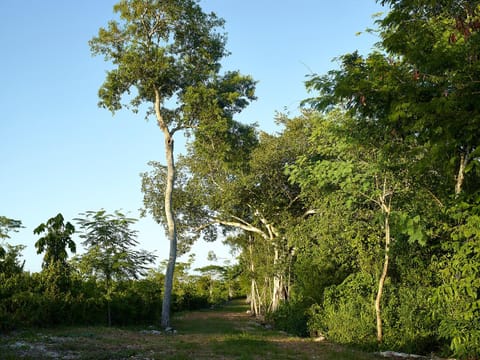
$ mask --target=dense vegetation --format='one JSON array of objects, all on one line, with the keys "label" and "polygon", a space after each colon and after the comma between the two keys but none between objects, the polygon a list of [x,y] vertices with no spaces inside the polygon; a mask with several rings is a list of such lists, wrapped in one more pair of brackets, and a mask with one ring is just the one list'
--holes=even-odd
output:
[{"label": "dense vegetation", "polygon": [[[21,247],[9,246],[1,252],[2,256],[0,278],[0,330],[4,331],[27,326],[80,325],[112,325],[151,324],[158,321],[160,315],[164,276],[162,272],[165,264],[156,269],[146,267],[156,258],[153,254],[135,249],[137,244],[136,231],[129,229],[136,219],[126,218],[122,213],[108,214],[103,210],[95,212],[85,212],[86,218],[76,219],[83,231],[85,253],[67,260],[66,243],[74,244],[70,237],[74,226],[69,222],[65,223],[60,213],[35,229],[46,229],[47,234],[38,240],[36,246],[44,255],[42,271],[38,273],[23,272],[23,264],[19,263]],[[177,264],[176,279],[173,291],[173,311],[201,308],[220,303],[239,295],[239,284],[235,277],[236,267],[209,267],[198,269],[201,275],[193,275],[191,269],[193,257],[187,262]],[[8,226],[2,228],[2,235],[7,236]],[[21,222],[15,222],[19,227]]]},{"label": "dense vegetation", "polygon": [[[194,277],[177,265],[174,294],[176,310],[218,301],[240,293],[249,297],[252,315],[269,318],[278,327],[300,335],[322,335],[335,342],[358,345],[369,349],[384,348],[420,353],[439,352],[467,359],[480,358],[480,163],[478,143],[480,139],[480,2],[471,0],[431,1],[383,0],[390,10],[377,24],[380,41],[375,51],[364,56],[355,52],[339,57],[339,68],[322,75],[312,75],[305,84],[313,96],[305,101],[299,116],[279,115],[277,119],[283,130],[275,134],[264,133],[255,126],[237,123],[232,117],[253,98],[252,83],[234,73],[199,90],[184,109],[203,120],[195,125],[195,136],[189,139],[187,153],[178,159],[171,207],[182,252],[200,234],[209,241],[221,236],[240,252],[238,266],[227,269],[205,268],[201,277]],[[90,323],[109,318],[112,323],[127,323],[159,317],[163,277],[158,271],[141,272],[152,257],[126,246],[113,269],[119,270],[133,263],[120,262],[131,254],[135,271],[113,272],[103,267],[107,253],[92,249],[80,260],[66,261],[66,247],[76,250],[69,238],[73,226],[57,217],[36,229],[47,234],[37,242],[38,251],[45,252],[43,272],[36,274],[25,273],[17,260],[22,248],[9,246],[0,250],[2,278],[0,313],[3,329],[21,324]],[[168,225],[164,192],[172,178],[165,167],[152,161],[150,171],[142,174],[145,214],[151,214],[160,223]],[[2,237],[21,226],[21,222],[1,217]],[[90,232],[104,215],[100,211],[92,222],[80,219],[80,225]],[[90,233],[84,237],[88,246],[109,246]],[[128,227],[129,220],[116,213],[119,221]],[[136,245],[121,237],[118,244]],[[244,80],[248,82],[248,89],[237,86]],[[60,229],[49,236],[52,226]]]}]

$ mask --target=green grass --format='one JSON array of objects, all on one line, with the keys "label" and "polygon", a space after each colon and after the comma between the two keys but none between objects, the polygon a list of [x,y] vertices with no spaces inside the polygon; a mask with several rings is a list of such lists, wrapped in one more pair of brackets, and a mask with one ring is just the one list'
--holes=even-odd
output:
[{"label": "green grass", "polygon": [[72,327],[38,330],[28,330],[11,334],[0,338],[0,358],[8,360],[25,359],[40,360],[58,358],[86,360],[161,359],[181,360],[208,359],[240,359],[244,360],[265,359],[302,359],[351,360],[355,359],[368,360],[376,359],[373,355],[356,351],[325,342],[318,343],[310,340],[294,337],[272,330],[266,330],[245,313],[246,307],[242,301],[234,301],[226,306],[211,310],[180,313],[172,317],[172,325],[177,330],[176,334],[157,334],[147,332],[155,329],[138,327],[122,328],[94,327]]}]

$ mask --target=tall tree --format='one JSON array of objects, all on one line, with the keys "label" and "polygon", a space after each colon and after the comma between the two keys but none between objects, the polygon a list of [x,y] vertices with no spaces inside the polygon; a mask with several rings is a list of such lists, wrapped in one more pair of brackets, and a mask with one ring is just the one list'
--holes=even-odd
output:
[{"label": "tall tree", "polygon": [[167,225],[167,234],[170,245],[169,260],[166,273],[161,325],[168,328],[170,321],[170,308],[173,276],[177,254],[177,238],[176,221],[172,204],[175,177],[174,152],[174,135],[178,132],[184,130],[194,134],[205,126],[222,122],[225,116],[241,110],[253,98],[254,84],[251,78],[242,76],[237,71],[220,76],[220,60],[226,55],[225,46],[225,38],[219,31],[224,22],[213,13],[205,14],[195,0],[155,0],[147,2],[140,0],[123,0],[114,6],[114,11],[119,14],[119,20],[111,21],[107,28],[101,28],[97,36],[92,39],[89,44],[94,55],[104,55],[105,59],[112,62],[114,68],[107,73],[106,79],[99,91],[100,101],[99,105],[114,112],[122,108],[122,96],[135,89],[135,94],[129,98],[129,104],[135,112],[139,111],[141,104],[149,105],[146,116],[155,115],[156,121],[164,137],[165,151],[167,166],[164,199],[165,221]]}]

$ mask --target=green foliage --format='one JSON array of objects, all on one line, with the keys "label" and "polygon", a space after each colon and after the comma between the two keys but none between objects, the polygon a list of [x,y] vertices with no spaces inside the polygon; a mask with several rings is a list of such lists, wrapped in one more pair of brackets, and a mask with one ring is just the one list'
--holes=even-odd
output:
[{"label": "green foliage", "polygon": [[[201,200],[191,195],[193,190],[187,183],[189,179],[181,164],[178,165],[175,181],[175,194],[172,204],[176,219],[176,228],[178,239],[177,249],[180,255],[187,253],[195,241],[202,235],[204,239],[208,241],[216,239],[216,233],[207,228],[202,231],[194,230],[202,228],[203,222],[207,216]],[[167,178],[167,171],[166,167],[155,161],[150,161],[151,170],[141,174],[142,181],[143,207],[141,210],[141,216],[145,216],[149,213],[157,223],[162,224],[166,232],[168,231],[165,213],[165,205],[164,194]]]},{"label": "green foliage", "polygon": [[86,249],[86,253],[82,255],[79,261],[79,265],[85,275],[94,276],[99,279],[103,279],[107,281],[116,280],[121,280],[133,278],[146,274],[146,265],[153,263],[156,257],[152,254],[142,250],[135,250],[132,248],[139,244],[136,238],[137,231],[129,229],[137,220],[132,218],[128,218],[118,210],[113,214],[109,214],[104,210],[98,211],[88,211],[81,214],[85,217],[76,219],[82,231],[81,238],[84,239],[82,243]]},{"label": "green foliage", "polygon": [[19,258],[21,254],[21,252],[25,249],[25,245],[19,245],[13,246],[9,244],[6,244],[6,250],[0,246],[0,273],[4,274],[7,276],[22,273],[25,262],[21,263]]},{"label": "green foliage", "polygon": [[111,324],[111,304],[115,290],[115,281],[125,280],[135,278],[146,274],[146,265],[154,262],[156,257],[147,251],[131,249],[139,243],[136,239],[136,231],[129,228],[136,222],[136,219],[128,218],[117,210],[114,214],[109,214],[104,210],[88,211],[82,214],[84,218],[76,219],[83,231],[80,237],[84,239],[83,244],[86,249],[86,253],[82,255],[78,261],[79,270],[86,276],[90,276],[105,282],[105,298],[107,302],[109,325]]},{"label": "green foliage", "polygon": [[214,265],[208,265],[201,268],[194,269],[202,274],[198,280],[196,281],[199,285],[203,292],[208,294],[208,301],[213,304],[217,304],[225,301],[229,299],[230,295],[228,292],[228,286],[232,285],[228,278],[228,268],[222,266]]},{"label": "green foliage", "polygon": [[0,239],[4,239],[9,238],[8,232],[12,231],[18,231],[19,228],[22,228],[21,221],[8,218],[4,216],[0,216]]},{"label": "green foliage", "polygon": [[[323,75],[312,75],[305,85],[318,95],[304,102],[323,113],[312,119],[313,128],[308,151],[287,169],[290,179],[299,185],[309,207],[310,218],[297,229],[294,243],[298,249],[296,263],[296,288],[315,302],[309,319],[312,326],[338,341],[361,344],[370,344],[373,319],[369,320],[374,283],[370,284],[370,292],[350,294],[346,289],[361,282],[362,274],[376,280],[381,269],[378,263],[382,253],[378,246],[386,229],[385,209],[377,213],[382,193],[388,195],[388,215],[391,243],[387,253],[390,259],[389,270],[381,304],[384,339],[382,346],[423,353],[444,348],[445,343],[450,343],[451,353],[460,358],[477,358],[479,354],[478,317],[479,299],[478,218],[478,173],[479,113],[478,100],[480,65],[477,54],[480,47],[479,4],[475,1],[413,1],[394,0],[380,2],[391,6],[389,13],[378,22],[380,38],[377,50],[365,56],[355,52],[339,57],[340,67]],[[329,268],[339,270],[339,278],[329,277]],[[313,268],[322,275],[307,276],[307,270]],[[315,286],[320,288],[315,297]]]},{"label": "green foliage", "polygon": [[298,336],[304,337],[308,335],[307,321],[307,309],[305,305],[302,301],[296,300],[292,300],[287,302],[283,302],[277,310],[273,313],[268,316],[273,321],[275,328],[281,330],[285,331],[290,334]]},{"label": "green foliage", "polygon": [[[349,241],[354,234],[352,230],[347,230],[346,226],[350,220],[339,203],[330,199],[324,199],[322,208],[317,209],[323,215],[319,216],[313,215],[308,217],[302,222],[290,230],[289,235],[292,240],[291,244],[295,246],[296,254],[294,265],[295,282],[293,288],[294,293],[301,297],[308,306],[314,303],[320,303],[323,299],[323,290],[332,285],[339,285],[356,267],[356,256],[359,250]],[[325,212],[327,208],[331,211]]]},{"label": "green foliage", "polygon": [[[430,307],[430,296],[433,289],[431,270],[427,265],[433,249],[438,230],[432,230],[430,226],[438,226],[439,209],[434,198],[410,179],[410,174],[402,169],[385,161],[383,151],[357,142],[348,132],[352,123],[348,115],[340,112],[332,112],[325,116],[312,115],[312,146],[307,153],[299,158],[296,164],[286,168],[290,178],[300,184],[303,196],[312,209],[306,219],[288,232],[296,249],[294,289],[310,308],[308,315],[309,328],[312,334],[322,334],[334,341],[375,348],[375,319],[374,300],[383,258],[384,216],[379,210],[379,198],[385,190],[381,188],[387,183],[394,195],[389,203],[392,208],[390,218],[392,243],[389,250],[390,266],[382,300],[382,319],[384,336],[382,347],[420,353],[427,352],[438,347],[437,336],[438,322],[434,321]],[[399,160],[407,162],[406,158],[398,155]]]},{"label": "green foliage", "polygon": [[474,195],[471,201],[460,202],[449,210],[449,214],[452,220],[451,238],[442,244],[446,252],[439,260],[441,284],[437,289],[433,298],[437,308],[436,317],[440,320],[439,335],[449,341],[451,349],[456,355],[462,358],[478,358],[480,354],[480,327],[478,321],[480,314],[480,205],[478,195]]},{"label": "green foliage", "polygon": [[[305,85],[314,93],[299,116],[292,119],[280,114],[276,120],[284,128],[274,135],[259,131],[255,125],[242,125],[233,118],[254,99],[255,81],[237,72],[219,73],[221,60],[225,54],[225,36],[219,32],[224,22],[213,14],[204,14],[194,0],[126,0],[114,6],[119,17],[89,42],[93,53],[104,56],[114,64],[99,92],[100,105],[114,112],[123,107],[123,95],[134,111],[148,103],[147,116],[154,113],[171,149],[174,132],[186,130],[188,154],[178,160],[178,172],[153,161],[151,171],[142,175],[143,215],[149,213],[168,230],[168,206],[172,205],[181,254],[200,236],[212,241],[222,234],[240,252],[238,268],[210,266],[199,269],[201,275],[190,274],[191,261],[177,265],[173,290],[174,310],[181,311],[221,302],[241,291],[249,294],[254,315],[267,315],[277,328],[300,335],[323,335],[332,341],[372,348],[426,354],[440,351],[464,360],[480,358],[480,163],[479,158],[480,94],[480,5],[478,1],[379,0],[390,7],[388,15],[378,21],[380,40],[377,50],[363,56],[356,51],[339,57],[340,67],[323,75],[311,75]],[[159,317],[159,298],[165,278],[158,270],[145,274],[141,254],[121,246],[132,245],[131,219],[90,212],[81,225],[92,231],[99,224],[113,223],[87,236],[89,249],[81,261],[73,262],[76,272],[70,275],[59,264],[65,261],[68,242],[39,240],[37,248],[48,252],[42,274],[24,274],[18,260],[21,247],[0,250],[0,326],[4,329],[22,325],[70,323],[103,323],[107,305],[113,310],[112,322],[124,325]],[[21,223],[0,216],[0,238],[19,227]],[[175,177],[173,204],[166,203],[164,190]],[[383,337],[375,336],[376,315],[380,315]],[[378,295],[380,279],[385,280],[382,297]],[[249,347],[256,345],[249,339],[239,339]],[[276,310],[272,304],[279,299],[284,301]],[[43,225],[38,231],[56,232]]]},{"label": "green foliage", "polygon": [[[249,282],[251,287],[259,286],[258,291],[251,291],[250,295],[256,297],[257,310],[265,314],[270,307],[275,307],[280,297],[288,297],[288,279],[292,257],[288,239],[285,235],[291,223],[295,223],[305,210],[299,194],[299,187],[295,184],[290,183],[284,170],[287,165],[293,163],[298,155],[305,151],[309,132],[309,123],[304,115],[284,123],[284,130],[277,134],[257,133],[253,126],[241,126],[234,122],[219,132],[207,132],[190,144],[188,157],[182,158],[190,176],[184,186],[191,203],[195,201],[201,211],[197,211],[198,230],[209,231],[208,239],[216,238],[218,226],[229,237],[228,242],[242,249],[244,253],[253,252],[243,257],[245,282]],[[270,296],[273,286],[277,286],[274,297]],[[278,116],[278,121],[282,122],[282,116]]]},{"label": "green foliage", "polygon": [[347,344],[356,344],[365,347],[371,347],[376,343],[375,334],[375,330],[373,301],[375,289],[375,281],[369,274],[361,273],[357,273],[352,275],[339,285],[326,288],[324,294],[324,300],[322,305],[313,305],[310,310],[309,331],[314,334],[323,334],[329,339],[336,342]]},{"label": "green foliage", "polygon": [[[68,281],[68,290],[62,292],[53,287],[60,282],[55,280],[59,273],[56,269],[52,269],[32,274],[25,272],[12,275],[0,274],[0,331],[9,330],[25,327],[49,327],[63,325],[103,325],[108,324],[107,310],[109,305],[111,313],[111,324],[120,326],[156,323],[160,316],[162,302],[163,284],[164,274],[151,270],[145,278],[115,281],[113,285],[114,290],[111,294],[109,304],[105,300],[105,283],[82,277],[74,273]],[[211,305],[208,298],[208,294],[203,291],[201,279],[191,275],[186,276],[175,287],[173,305],[174,311],[181,311],[204,308]],[[227,300],[227,290],[223,294],[223,301]],[[225,288],[220,283],[216,285],[217,289]]]},{"label": "green foliage", "polygon": [[39,238],[35,245],[38,254],[45,252],[42,267],[47,269],[50,264],[59,263],[66,266],[68,257],[67,246],[71,252],[75,253],[76,249],[75,243],[70,237],[76,232],[74,227],[70,222],[64,223],[63,215],[59,213],[57,216],[51,218],[45,223],[40,224],[33,232],[38,235],[46,233],[43,237]]},{"label": "green foliage", "polygon": [[397,349],[405,353],[424,354],[434,351],[441,350],[437,330],[439,325],[433,316],[431,300],[431,296],[433,288],[421,283],[405,285],[392,283],[387,289],[385,296],[384,316],[385,326],[385,342],[381,345],[385,349]]}]

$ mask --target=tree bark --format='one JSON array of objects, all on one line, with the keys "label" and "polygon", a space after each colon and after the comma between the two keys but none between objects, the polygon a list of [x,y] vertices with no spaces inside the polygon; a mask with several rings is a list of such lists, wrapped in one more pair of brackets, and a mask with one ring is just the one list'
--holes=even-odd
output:
[{"label": "tree bark", "polygon": [[385,281],[388,273],[389,259],[390,233],[389,219],[389,215],[387,212],[385,219],[385,254],[383,268],[381,276],[379,280],[378,289],[376,298],[375,303],[376,319],[377,329],[377,340],[379,343],[382,342],[383,338],[382,319],[381,314],[381,300],[383,292],[384,286]]},{"label": "tree bark", "polygon": [[165,192],[165,208],[168,232],[168,239],[170,246],[169,257],[166,272],[162,310],[161,325],[164,329],[170,326],[170,317],[171,297],[173,285],[173,278],[176,261],[177,251],[177,240],[176,227],[172,205],[172,198],[175,174],[174,160],[173,155],[173,138],[169,137],[165,139],[167,162],[167,182]]},{"label": "tree bark", "polygon": [[274,255],[273,264],[274,268],[273,283],[273,294],[271,306],[271,312],[275,312],[278,308],[282,299],[282,292],[283,284],[282,277],[283,276],[279,275],[277,267],[279,258],[279,252],[277,246],[275,246],[274,251]]},{"label": "tree bark", "polygon": [[258,292],[256,282],[254,278],[251,278],[250,300],[250,310],[252,315],[256,317],[259,315],[258,296],[257,297]]},{"label": "tree bark", "polygon": [[466,152],[465,150],[465,153],[461,153],[460,157],[460,161],[458,173],[456,177],[455,191],[455,195],[457,196],[461,193],[464,180],[465,170],[466,166],[468,162],[468,147]]},{"label": "tree bark", "polygon": [[255,316],[255,317],[259,315],[258,300],[257,293],[257,289],[255,277],[255,269],[253,257],[253,236],[249,236],[249,242],[248,247],[250,258],[250,277],[251,282],[250,297],[250,308],[251,314]]},{"label": "tree bark", "polygon": [[169,256],[166,272],[165,279],[162,307],[161,324],[162,328],[166,328],[170,327],[171,298],[173,286],[173,279],[177,253],[177,240],[176,225],[172,203],[175,176],[174,153],[174,145],[173,134],[171,134],[161,114],[160,107],[161,100],[159,92],[155,88],[155,104],[154,106],[158,124],[164,135],[165,147],[165,152],[167,164],[167,178],[165,192],[165,212],[167,224],[167,232],[168,240],[170,245]]}]

